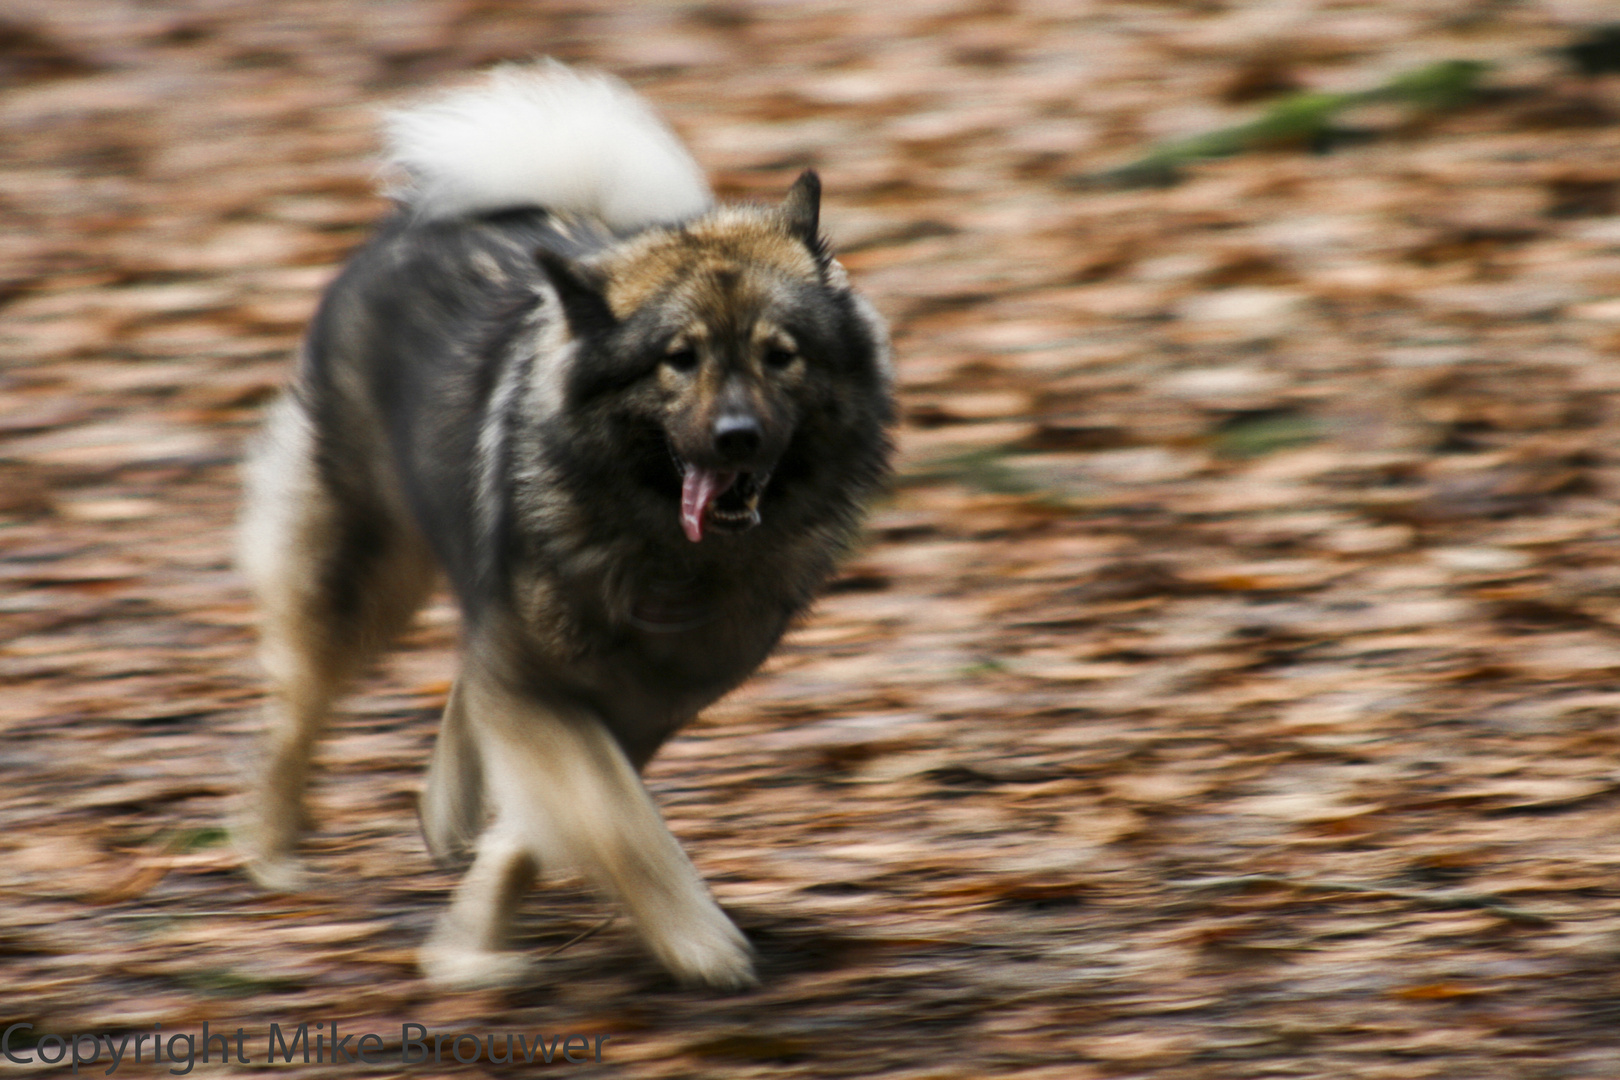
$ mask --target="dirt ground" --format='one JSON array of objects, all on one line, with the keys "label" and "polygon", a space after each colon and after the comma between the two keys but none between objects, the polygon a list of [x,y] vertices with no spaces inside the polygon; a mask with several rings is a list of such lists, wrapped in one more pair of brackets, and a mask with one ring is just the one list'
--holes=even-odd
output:
[{"label": "dirt ground", "polygon": [[[269,1024],[380,1033],[392,1065],[277,1065],[289,1075],[427,1075],[500,1066],[400,1063],[399,1032],[610,1036],[599,1064],[552,1064],[570,1074],[653,1077],[1611,1079],[1620,1075],[1620,410],[1620,75],[1581,71],[1562,48],[1616,12],[1605,0],[1232,0],[820,3],[397,0],[9,0],[0,27],[0,1022],[36,1025],[13,1038],[245,1029],[248,1058],[262,1064]],[[802,166],[822,170],[825,223],[852,274],[894,325],[905,417],[900,482],[873,515],[869,542],[764,672],[672,743],[648,782],[700,869],[758,947],[763,986],[737,996],[680,990],[643,955],[622,919],[569,946],[608,912],[580,882],[553,882],[524,911],[527,946],[553,955],[533,988],[505,994],[435,994],[415,975],[411,956],[454,882],[426,860],[411,811],[454,660],[455,613],[443,599],[349,702],[324,752],[311,892],[270,896],[249,886],[220,830],[256,722],[251,609],[230,560],[237,462],[325,281],[378,216],[377,109],[490,62],[546,54],[609,68],[641,87],[688,140],[726,198],[776,198]],[[1161,143],[1252,119],[1278,94],[1359,90],[1448,58],[1490,62],[1477,93],[1458,108],[1365,105],[1324,136],[1187,166],[1169,186],[1126,188],[1095,177]]]}]

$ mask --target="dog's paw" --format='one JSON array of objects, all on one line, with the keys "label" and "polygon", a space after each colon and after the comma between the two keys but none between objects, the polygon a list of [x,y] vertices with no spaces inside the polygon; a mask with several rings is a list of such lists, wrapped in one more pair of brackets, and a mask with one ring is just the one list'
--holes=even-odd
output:
[{"label": "dog's paw", "polygon": [[721,916],[719,920],[696,930],[692,928],[659,943],[656,950],[665,967],[681,982],[691,985],[700,985],[723,991],[743,990],[759,984],[754,969],[751,949],[745,937],[729,920]]},{"label": "dog's paw", "polygon": [[302,862],[294,853],[290,843],[265,842],[269,831],[260,823],[246,816],[232,819],[227,826],[232,846],[243,859],[242,870],[260,887],[269,891],[289,893],[304,891],[309,883],[309,876]]},{"label": "dog's paw", "polygon": [[273,855],[248,852],[242,868],[258,886],[268,891],[283,893],[293,893],[307,891],[310,879],[308,872],[300,859],[290,854],[282,853]]},{"label": "dog's paw", "polygon": [[270,891],[293,893],[307,890],[311,879],[296,851],[300,836],[309,829],[308,816],[301,805],[296,803],[276,804],[274,800],[264,799],[251,806],[238,808],[224,823],[232,846],[243,858],[242,870],[260,887]]},{"label": "dog's paw", "polygon": [[499,951],[470,947],[446,941],[430,940],[418,950],[418,966],[427,981],[439,989],[459,991],[514,988],[532,982],[536,969],[534,964],[525,954],[509,951]]}]

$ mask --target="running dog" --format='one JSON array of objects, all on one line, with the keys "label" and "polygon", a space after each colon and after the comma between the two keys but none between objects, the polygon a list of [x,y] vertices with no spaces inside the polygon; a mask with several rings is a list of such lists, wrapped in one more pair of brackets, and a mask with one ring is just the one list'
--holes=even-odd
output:
[{"label": "running dog", "polygon": [[419,955],[426,976],[449,987],[512,986],[533,973],[507,940],[516,902],[544,869],[576,868],[626,908],[647,948],[680,980],[726,989],[754,981],[749,943],[714,901],[641,783],[640,770],[674,732],[757,668],[829,576],[889,471],[892,381],[886,326],[832,257],[819,229],[820,180],[807,170],[777,206],[717,205],[690,154],[642,100],[617,80],[548,63],[496,69],[481,83],[391,115],[388,130],[399,208],[328,289],[308,330],[290,391],[276,406],[248,466],[239,559],[259,601],[261,656],[271,684],[264,747],[238,834],[252,874],[268,888],[296,889],[308,765],[335,696],[413,616],[443,570],[462,609],[462,653],[419,805],[427,848],[441,862],[472,858],[463,883]]}]

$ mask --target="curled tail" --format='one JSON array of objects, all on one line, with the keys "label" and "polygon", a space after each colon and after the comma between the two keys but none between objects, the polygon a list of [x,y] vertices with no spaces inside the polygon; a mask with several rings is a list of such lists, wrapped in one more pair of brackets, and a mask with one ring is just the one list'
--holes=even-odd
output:
[{"label": "curled tail", "polygon": [[577,72],[553,60],[497,67],[482,82],[389,114],[385,123],[389,161],[407,176],[407,186],[395,194],[422,217],[434,219],[527,206],[593,216],[615,230],[628,231],[651,224],[684,220],[708,210],[713,200],[701,171],[675,135],[626,84],[606,74]]}]

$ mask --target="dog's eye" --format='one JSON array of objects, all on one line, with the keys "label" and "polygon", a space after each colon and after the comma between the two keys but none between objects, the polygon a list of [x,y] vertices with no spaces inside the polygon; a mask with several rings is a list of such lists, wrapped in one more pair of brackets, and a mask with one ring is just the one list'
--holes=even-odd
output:
[{"label": "dog's eye", "polygon": [[675,370],[684,372],[694,369],[698,363],[698,356],[695,350],[689,347],[677,347],[666,353],[663,359],[665,363]]},{"label": "dog's eye", "polygon": [[770,346],[765,350],[764,361],[768,366],[775,368],[784,368],[793,362],[798,354],[793,350],[779,346]]}]

